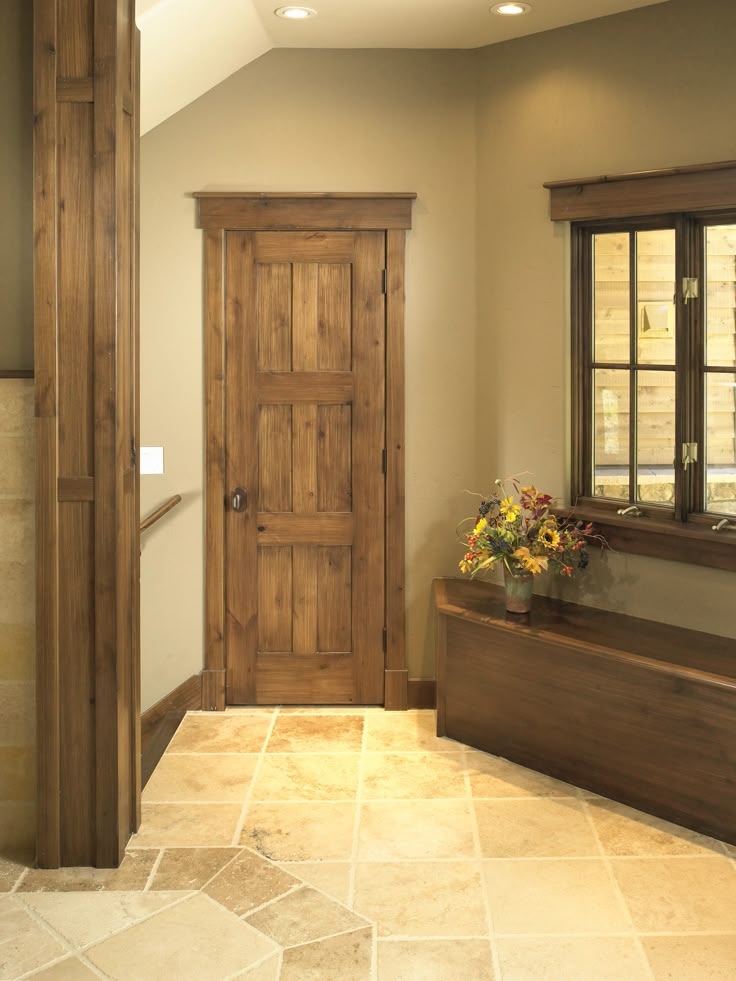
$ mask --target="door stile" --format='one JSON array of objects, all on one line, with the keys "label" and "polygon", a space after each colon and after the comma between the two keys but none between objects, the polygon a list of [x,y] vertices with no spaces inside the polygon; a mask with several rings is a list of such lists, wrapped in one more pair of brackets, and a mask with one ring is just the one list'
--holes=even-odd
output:
[{"label": "door stile", "polygon": [[377,233],[365,233],[357,236],[353,273],[354,295],[360,299],[355,303],[353,330],[353,361],[354,383],[352,444],[354,485],[361,488],[361,493],[355,496],[353,507],[354,526],[352,579],[353,585],[352,609],[355,692],[357,704],[382,704],[384,699],[384,664],[381,656],[385,605],[383,595],[378,603],[370,593],[377,583],[384,584],[385,493],[383,469],[383,453],[385,438],[385,307],[382,280],[385,258],[385,235]]},{"label": "door stile", "polygon": [[[243,651],[244,657],[228,660],[228,702],[236,691],[238,700],[254,705],[256,699],[255,672],[258,636],[257,625],[258,607],[257,523],[258,455],[256,439],[258,420],[256,389],[257,340],[252,326],[255,321],[257,300],[253,233],[227,233],[226,240],[226,284],[241,284],[238,290],[226,289],[226,476],[225,567],[227,571],[225,594],[227,650]],[[231,498],[237,486],[243,488],[249,496],[244,510],[234,511]]]}]

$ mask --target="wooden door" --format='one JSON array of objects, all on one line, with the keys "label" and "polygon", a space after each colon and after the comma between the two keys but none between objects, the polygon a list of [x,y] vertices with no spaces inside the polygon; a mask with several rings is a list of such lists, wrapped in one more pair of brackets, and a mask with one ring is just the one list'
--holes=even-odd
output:
[{"label": "wooden door", "polygon": [[140,777],[138,647],[138,487],[135,449],[138,443],[137,218],[139,43],[132,0],[34,0],[34,135],[36,487],[38,775],[38,861],[41,866],[117,866],[140,813]]},{"label": "wooden door", "polygon": [[379,232],[261,232],[227,232],[225,244],[226,350],[226,485],[228,496],[225,528],[227,691],[229,703],[383,703],[384,633],[385,235]]}]

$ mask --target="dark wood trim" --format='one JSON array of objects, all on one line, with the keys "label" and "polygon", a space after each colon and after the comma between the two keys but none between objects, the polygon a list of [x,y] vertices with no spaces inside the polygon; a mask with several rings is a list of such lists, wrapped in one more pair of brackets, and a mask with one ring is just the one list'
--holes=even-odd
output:
[{"label": "dark wood trim", "polygon": [[435,709],[436,703],[437,682],[433,679],[408,679],[408,709]]},{"label": "dark wood trim", "polygon": [[227,673],[224,668],[215,670],[205,669],[202,673],[202,708],[209,711],[224,711],[226,704],[226,689]]},{"label": "dark wood trim", "polygon": [[[405,618],[404,403],[405,229],[411,227],[411,207],[416,194],[346,194],[199,192],[193,196],[199,200],[200,220],[204,209],[209,217],[204,226],[205,328],[205,455],[206,482],[205,579],[205,703],[221,711],[226,705],[225,596],[225,441],[226,419],[224,342],[224,299],[225,229],[325,230],[378,229],[386,232],[387,299],[386,306],[386,373],[387,385],[386,430],[387,469],[386,480],[386,604],[387,652],[383,699],[387,710],[406,708]],[[230,224],[233,205],[242,206],[235,224]],[[399,223],[388,219],[402,209]],[[208,210],[213,201],[221,210]]]},{"label": "dark wood trim", "polygon": [[34,369],[0,369],[0,379],[34,379]]},{"label": "dark wood trim", "polygon": [[201,710],[202,706],[202,677],[198,674],[192,676],[142,714],[140,722],[141,732],[141,785],[145,786],[153,771],[163,755],[187,711]]},{"label": "dark wood trim", "polygon": [[550,190],[550,216],[553,221],[566,221],[639,216],[703,210],[707,211],[733,207],[736,197],[736,161],[721,163],[602,177],[577,179],[545,183],[545,187]]},{"label": "dark wood trim", "polygon": [[57,22],[55,0],[34,0],[34,354],[36,435],[36,562],[37,736],[37,861],[41,868],[56,868],[61,862],[59,636],[58,611],[58,523],[57,490],[58,465],[56,403],[57,187],[56,162],[57,132],[56,94]]},{"label": "dark wood trim", "polygon": [[89,78],[63,78],[57,80],[56,96],[58,102],[69,102],[94,103],[94,78]]},{"label": "dark wood trim", "polygon": [[280,192],[233,191],[198,191],[191,194],[196,199],[221,199],[272,200],[287,200],[291,201],[312,200],[322,201],[331,200],[341,201],[360,200],[374,201],[379,200],[416,200],[417,196],[416,192],[294,192],[290,191]]},{"label": "dark wood trim", "polygon": [[405,232],[388,230],[386,238],[387,292],[386,313],[386,527],[385,539],[386,559],[386,683],[384,701],[386,710],[400,710],[407,705],[406,681],[408,677],[405,648],[405,384],[404,357],[405,283]]},{"label": "dark wood trim", "polygon": [[[140,238],[140,133],[141,123],[140,104],[141,52],[141,32],[132,21],[134,49],[132,83],[134,109],[132,135],[134,143],[133,172],[134,206],[132,211],[133,259],[133,293],[132,302],[134,321],[133,345],[134,379],[134,444],[137,459],[140,458]],[[132,692],[132,716],[133,728],[131,749],[133,778],[131,782],[133,827],[137,829],[141,821],[142,762],[141,739],[141,651],[140,576],[141,555],[139,546],[135,551],[133,602],[134,642]],[[136,472],[133,511],[137,518],[140,514],[140,470],[138,465]]]},{"label": "dark wood trim", "polygon": [[140,533],[151,527],[180,503],[182,499],[181,495],[176,494],[171,497],[140,522]]},{"label": "dark wood trim", "polygon": [[362,230],[411,229],[412,204],[416,194],[339,195],[299,193],[244,193],[214,194],[201,192],[193,195],[198,201],[198,220],[201,228],[215,230]]},{"label": "dark wood trim", "polygon": [[95,492],[94,477],[88,476],[60,477],[57,482],[58,488],[58,502],[92,502],[95,498]]}]

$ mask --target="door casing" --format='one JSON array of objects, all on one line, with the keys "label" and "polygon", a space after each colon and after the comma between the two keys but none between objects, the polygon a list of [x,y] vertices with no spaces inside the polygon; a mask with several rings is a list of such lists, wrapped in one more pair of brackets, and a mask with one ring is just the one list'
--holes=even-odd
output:
[{"label": "door casing", "polygon": [[411,226],[413,193],[362,194],[198,192],[199,224],[204,231],[205,323],[205,496],[206,518],[205,547],[205,661],[202,690],[202,708],[222,711],[226,706],[225,577],[225,346],[224,279],[225,235],[227,231],[346,231],[363,230],[384,231],[386,238],[386,449],[385,515],[386,607],[385,709],[406,710],[408,677],[405,653],[405,616],[404,391],[405,233]]}]

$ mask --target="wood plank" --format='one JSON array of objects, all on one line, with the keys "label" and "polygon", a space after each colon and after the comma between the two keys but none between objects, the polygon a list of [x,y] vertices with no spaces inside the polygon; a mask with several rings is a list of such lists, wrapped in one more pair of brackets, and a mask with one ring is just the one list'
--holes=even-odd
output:
[{"label": "wood plank", "polygon": [[292,407],[287,405],[264,405],[259,408],[258,440],[259,472],[258,502],[260,510],[268,512],[289,512],[293,510],[292,484]]},{"label": "wood plank", "polygon": [[378,704],[384,701],[384,667],[382,653],[382,639],[385,611],[384,604],[385,546],[383,454],[384,443],[385,355],[385,314],[384,297],[380,290],[380,270],[384,268],[385,251],[383,234],[367,234],[359,237],[353,270],[354,326],[353,477],[353,513],[355,524],[353,547],[353,587],[352,614],[356,699],[363,704]]},{"label": "wood plank", "polygon": [[411,709],[435,709],[437,698],[437,684],[434,679],[425,679],[409,678],[406,686],[407,690],[407,707]]},{"label": "wood plank", "polygon": [[352,598],[352,571],[351,548],[344,547],[320,548],[316,549],[317,593],[316,601],[317,615],[317,629],[316,650],[321,653],[352,652],[351,596]]},{"label": "wood plank", "polygon": [[[257,334],[254,328],[256,313],[255,266],[253,254],[253,236],[249,233],[227,233],[226,242],[226,391],[233,394],[226,401],[226,432],[233,434],[242,434],[242,438],[229,440],[227,447],[227,490],[237,486],[256,488],[259,483],[257,441],[247,435],[257,433],[258,423],[256,385]],[[226,554],[227,582],[226,601],[228,691],[237,702],[253,703],[255,699],[255,663],[257,651],[258,587],[257,534],[256,504],[251,504],[244,512],[229,510],[226,515]]]},{"label": "wood plank", "polygon": [[56,97],[58,102],[85,103],[92,103],[94,100],[94,77],[88,77],[86,78],[59,78],[57,81]]},{"label": "wood plank", "polygon": [[[405,315],[405,236],[403,232],[388,231],[386,241],[387,292],[386,305],[386,470],[385,483],[386,505],[386,617],[387,642],[386,665],[390,671],[406,670],[405,634],[405,369],[404,321]],[[397,705],[390,703],[387,691],[386,708],[399,707],[405,699],[402,694]]]},{"label": "wood plank", "polygon": [[313,546],[295,545],[293,549],[293,654],[301,656],[314,656],[317,651],[317,576],[318,548]]},{"label": "wood plank", "polygon": [[34,369],[0,369],[0,379],[34,379]]},{"label": "wood plank", "polygon": [[[130,23],[133,34],[132,84],[134,117],[133,140],[134,144],[132,193],[134,197],[133,220],[133,262],[132,277],[134,330],[133,381],[134,443],[138,460],[140,456],[140,93],[141,35],[132,18]],[[131,705],[133,729],[130,750],[132,758],[133,831],[139,830],[141,818],[142,765],[141,732],[141,628],[140,605],[140,528],[137,533],[138,544],[134,553],[134,583],[132,616],[134,625],[133,676],[133,692]],[[140,471],[138,466],[135,476],[133,512],[137,520],[140,515]]]},{"label": "wood plank", "polygon": [[265,265],[257,265],[257,279],[258,307],[257,311],[258,335],[258,371],[292,371],[291,340],[291,285],[292,271],[290,262],[275,262]]},{"label": "wood plank", "polygon": [[404,711],[408,708],[407,691],[407,685],[408,673],[407,669],[399,670],[385,669],[384,693],[385,711]]},{"label": "wood plank", "polygon": [[355,236],[348,232],[311,231],[289,232],[258,232],[255,241],[255,250],[256,260],[260,263],[302,263],[306,262],[341,263],[351,263],[353,254]]},{"label": "wood plank", "polygon": [[[352,316],[351,269],[349,265],[321,264],[319,268],[317,309],[318,313],[317,369],[321,371],[350,371],[352,366]],[[351,241],[351,259],[354,245]]]},{"label": "wood plank", "polygon": [[219,194],[214,198],[201,193],[195,193],[199,206],[199,223],[202,228],[269,230],[380,230],[391,228],[411,228],[413,194],[397,196],[386,195],[363,197],[357,195],[346,197],[298,194],[282,196],[237,194],[233,197]]},{"label": "wood plank", "polygon": [[257,518],[258,545],[323,545],[327,546],[352,545],[354,535],[354,517],[350,514],[273,514],[259,512]]},{"label": "wood plank", "polygon": [[225,551],[224,531],[225,465],[224,289],[224,241],[222,232],[212,231],[205,234],[205,312],[204,338],[205,378],[205,606],[205,668],[209,671],[222,671],[225,667],[225,584],[224,574]]},{"label": "wood plank", "polygon": [[284,372],[279,373],[259,372],[256,378],[257,396],[259,403],[276,404],[295,404],[303,402],[318,404],[348,403],[353,400],[353,379],[350,372],[326,372],[296,371],[292,373]]},{"label": "wood plank", "polygon": [[317,655],[311,658],[294,656],[287,654],[261,654],[258,658],[256,672],[257,704],[263,705],[282,704],[351,704],[355,702],[353,691],[353,673],[352,656],[343,654],[329,655]]},{"label": "wood plank", "polygon": [[317,497],[317,510],[321,512],[352,512],[352,409],[350,405],[322,405],[317,408],[317,439],[316,476],[318,488]]},{"label": "wood plank", "polygon": [[317,510],[317,405],[299,404],[293,407],[293,441],[292,454],[293,508],[294,514],[314,514]]},{"label": "wood plank", "polygon": [[61,477],[57,480],[58,492],[57,498],[59,502],[90,501],[94,501],[95,496],[94,483],[94,478],[86,476],[75,476],[71,477]]},{"label": "wood plank", "polygon": [[226,670],[213,670],[205,669],[202,673],[202,708],[209,711],[224,711],[226,707]]},{"label": "wood plank", "polygon": [[258,652],[292,652],[292,612],[293,608],[292,585],[292,550],[290,546],[260,548],[258,552]]},{"label": "wood plank", "polygon": [[58,74],[60,78],[86,78],[93,75],[94,67],[94,0],[63,0],[56,3],[58,22]]},{"label": "wood plank", "polygon": [[318,264],[294,263],[293,268],[292,313],[293,323],[292,346],[293,372],[314,372],[317,368],[317,346],[318,290],[319,268]]}]

